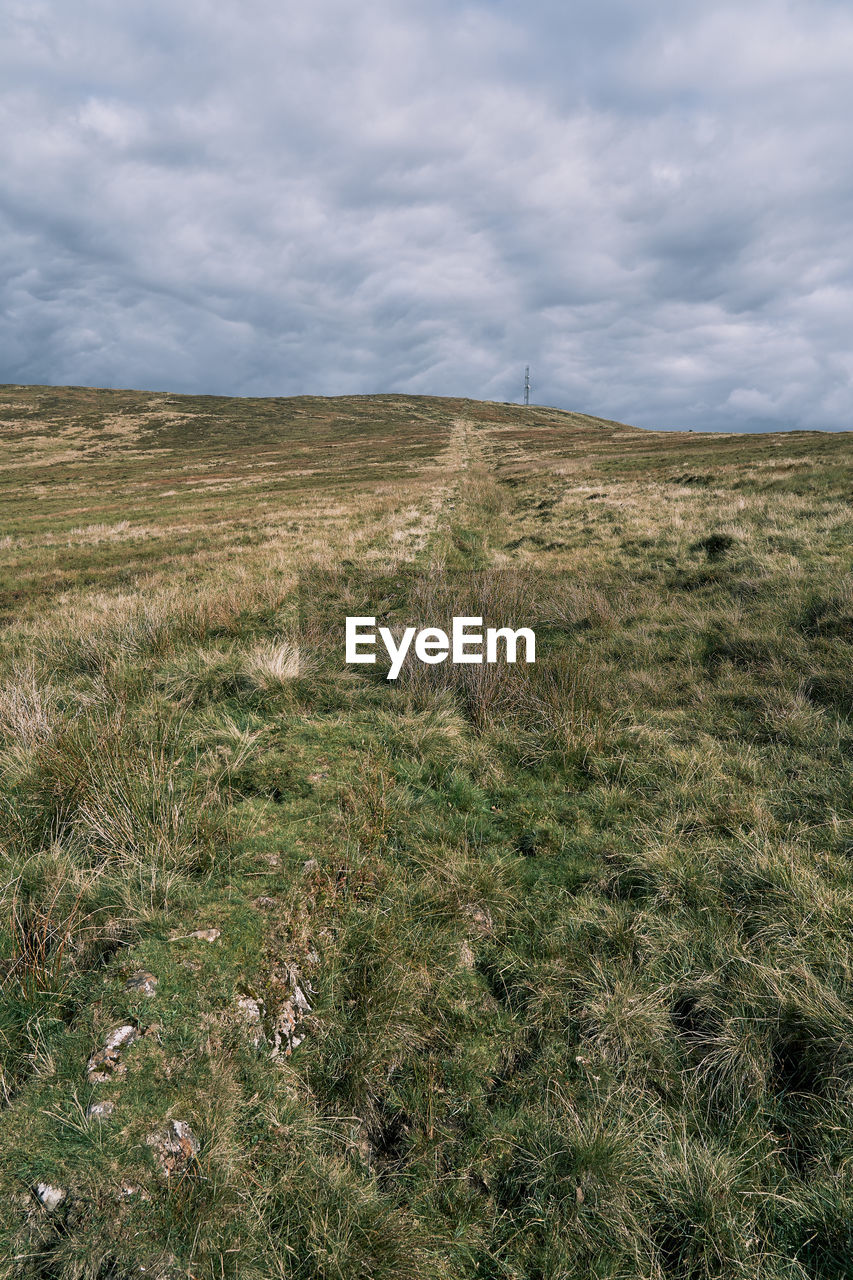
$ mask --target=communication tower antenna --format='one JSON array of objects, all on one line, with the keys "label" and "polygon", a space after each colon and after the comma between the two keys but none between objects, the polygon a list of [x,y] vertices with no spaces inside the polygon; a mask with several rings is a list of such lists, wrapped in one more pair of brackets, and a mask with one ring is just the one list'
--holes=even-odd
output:
[{"label": "communication tower antenna", "polygon": [[531,385],[530,378],[530,366],[525,366],[524,393],[524,402],[525,406],[529,406]]}]

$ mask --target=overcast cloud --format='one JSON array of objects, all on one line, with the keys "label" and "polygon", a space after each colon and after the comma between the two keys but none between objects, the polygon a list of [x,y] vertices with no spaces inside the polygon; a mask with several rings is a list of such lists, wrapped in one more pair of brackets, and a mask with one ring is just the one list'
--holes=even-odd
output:
[{"label": "overcast cloud", "polygon": [[391,391],[518,400],[525,362],[532,366],[536,400],[649,426],[724,429],[853,426],[853,162],[853,7],[828,0],[752,0],[748,6],[695,0],[492,0],[470,5],[438,0],[313,0],[121,0],[0,0],[0,381],[63,383],[257,395]]}]

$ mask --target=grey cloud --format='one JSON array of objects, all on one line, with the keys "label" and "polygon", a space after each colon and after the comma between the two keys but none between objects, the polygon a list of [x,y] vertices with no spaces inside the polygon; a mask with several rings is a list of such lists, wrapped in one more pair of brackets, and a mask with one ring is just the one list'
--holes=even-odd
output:
[{"label": "grey cloud", "polygon": [[852,365],[845,342],[853,314],[850,164],[846,136],[852,103],[853,14],[842,4],[763,0],[748,9],[680,0],[453,4],[380,0],[368,7],[327,0],[310,7],[264,1],[112,4],[111,0],[0,0],[7,37],[0,55],[0,380],[86,383],[252,394],[389,390],[517,398],[524,363],[533,365],[537,399],[653,426],[740,429],[774,426],[847,427],[853,406]]}]

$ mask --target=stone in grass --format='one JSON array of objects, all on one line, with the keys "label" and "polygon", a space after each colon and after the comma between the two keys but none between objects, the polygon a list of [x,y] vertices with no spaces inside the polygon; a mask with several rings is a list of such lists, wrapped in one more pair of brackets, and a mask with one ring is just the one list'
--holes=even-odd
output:
[{"label": "stone in grass", "polygon": [[273,1030],[273,1045],[270,1055],[274,1060],[282,1056],[289,1057],[305,1038],[300,1032],[300,1024],[305,1014],[311,1011],[312,1007],[306,995],[296,982],[292,980],[289,997],[279,1009]]},{"label": "stone in grass", "polygon": [[256,1049],[265,1041],[263,1026],[264,1008],[263,1004],[250,995],[242,995],[237,998],[237,1003],[240,1019],[248,1031],[251,1043]]},{"label": "stone in grass", "polygon": [[146,1137],[146,1144],[152,1148],[153,1154],[161,1172],[167,1177],[179,1175],[187,1171],[197,1158],[200,1151],[200,1144],[187,1122],[173,1119],[165,1128],[154,1131]]},{"label": "stone in grass", "polygon": [[111,1100],[103,1100],[89,1105],[86,1112],[87,1119],[105,1120],[111,1116],[115,1109],[115,1102]]},{"label": "stone in grass", "polygon": [[55,1187],[50,1184],[39,1182],[34,1189],[36,1197],[48,1212],[55,1212],[66,1199],[68,1194],[67,1190]]},{"label": "stone in grass", "polygon": [[186,934],[174,934],[170,935],[170,941],[194,940],[201,940],[212,943],[218,940],[221,935],[221,930],[214,928],[202,928]]},{"label": "stone in grass", "polygon": [[134,992],[152,999],[156,994],[156,990],[159,980],[155,975],[147,971],[139,970],[132,974],[125,984],[125,991]]},{"label": "stone in grass", "polygon": [[135,1026],[127,1024],[119,1027],[110,1033],[103,1048],[92,1055],[87,1064],[88,1079],[92,1083],[103,1083],[126,1073],[127,1067],[120,1059],[121,1051],[137,1039],[138,1031]]}]

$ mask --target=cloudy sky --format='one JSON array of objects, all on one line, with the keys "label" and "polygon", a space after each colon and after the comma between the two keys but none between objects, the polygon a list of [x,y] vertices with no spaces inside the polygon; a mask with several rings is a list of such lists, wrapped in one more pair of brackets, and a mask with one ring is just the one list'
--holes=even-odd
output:
[{"label": "cloudy sky", "polygon": [[532,366],[535,400],[651,426],[726,429],[853,426],[853,5],[830,0],[488,0],[312,0],[0,0],[0,382],[65,383],[259,395],[388,391],[519,399],[525,362]]}]

